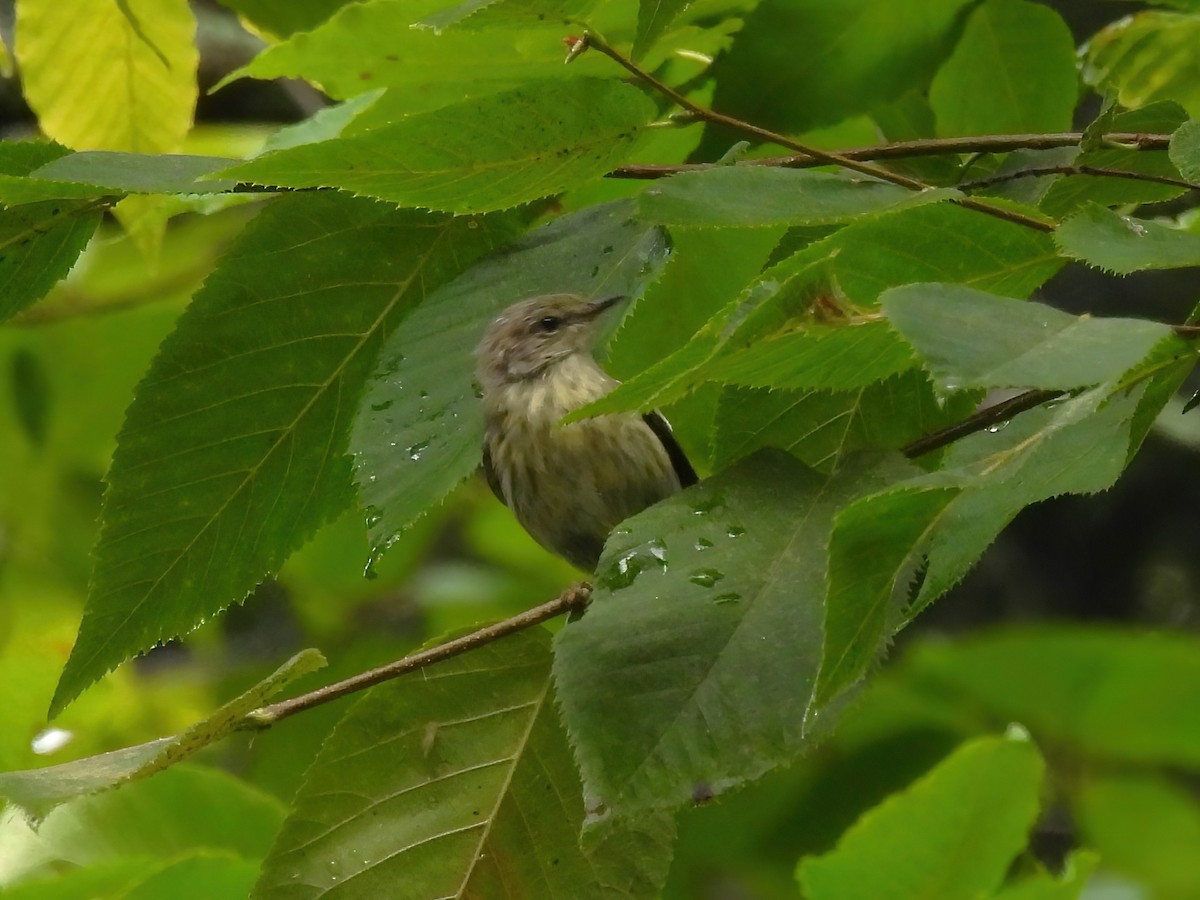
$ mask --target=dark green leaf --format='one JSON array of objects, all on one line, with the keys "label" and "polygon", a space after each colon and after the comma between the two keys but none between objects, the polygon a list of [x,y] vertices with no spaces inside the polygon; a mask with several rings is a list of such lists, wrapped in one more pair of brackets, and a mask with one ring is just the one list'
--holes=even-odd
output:
[{"label": "dark green leaf", "polygon": [[269,677],[177,736],[164,738],[139,745],[42,769],[0,773],[0,796],[19,806],[31,821],[39,821],[58,805],[79,797],[100,792],[159,772],[232,733],[251,711],[261,706],[294,680],[323,666],[324,658],[316,650],[306,650],[292,658]]},{"label": "dark green leaf", "polygon": [[1064,254],[1106,271],[1123,274],[1144,270],[1200,266],[1200,235],[1151,221],[1133,219],[1090,203],[1076,214],[1062,223],[1055,233],[1056,241]]},{"label": "dark green leaf", "polygon": [[580,785],[553,699],[548,634],[538,629],[509,637],[426,669],[421,678],[399,680],[372,689],[350,710],[323,747],[263,868],[253,898],[382,897],[419,900],[435,897],[650,897],[664,876],[672,829],[623,844],[605,842],[596,858],[581,850],[578,835],[585,814]]},{"label": "dark green leaf", "polygon": [[949,504],[959,493],[958,487],[905,487],[849,505],[835,516],[830,549],[824,652],[813,703],[822,706],[861,676],[880,653],[888,636],[886,629],[898,595],[902,603],[919,568],[921,554]]},{"label": "dark green leaf", "polygon": [[967,5],[966,0],[930,0],[917,6],[883,0],[842,0],[836,4],[820,0],[764,0],[749,16],[729,53],[719,58],[712,68],[717,86],[713,102],[716,109],[735,110],[741,118],[786,132],[797,132],[832,123],[869,110],[910,90],[923,90],[946,50],[960,11]]},{"label": "dark green leaf", "polygon": [[713,464],[722,467],[765,446],[785,450],[812,467],[825,471],[835,469],[846,454],[866,450],[894,450],[965,417],[975,401],[968,393],[950,402],[940,403],[923,371],[916,370],[852,391],[795,391],[739,388],[724,390],[718,403],[713,440]]},{"label": "dark green leaf", "polygon": [[1092,385],[1118,377],[1142,361],[1160,341],[1173,335],[1170,326],[1137,319],[1077,317],[1038,303],[1007,298],[954,285],[922,284],[892,288],[880,300],[890,322],[916,349],[941,390],[946,393],[973,388],[998,388],[1065,389]]},{"label": "dark green leaf", "polygon": [[497,241],[493,227],[480,221],[426,216],[335,194],[296,194],[273,203],[241,236],[165,342],[130,407],[109,476],[93,583],[79,635],[52,705],[56,712],[94,680],[130,656],[192,628],[245,594],[350,500],[350,464],[344,453],[358,395],[385,337],[422,298]]},{"label": "dark green leaf", "polygon": [[606,172],[623,159],[635,135],[654,115],[653,103],[638,90],[618,82],[595,79],[576,79],[528,85],[521,89],[452,106],[354,136],[301,146],[263,156],[226,172],[234,177],[264,185],[299,187],[333,187],[406,205],[464,213],[497,210],[553,194]]},{"label": "dark green leaf", "polygon": [[1028,832],[1037,817],[1044,762],[1027,738],[981,738],[967,743],[905,791],[892,796],[860,818],[829,853],[801,861],[797,875],[809,900],[876,900],[882,896],[947,900],[980,897],[999,887],[1011,862],[1026,845]]},{"label": "dark green leaf", "polygon": [[102,211],[94,204],[75,201],[50,201],[0,210],[0,322],[8,318],[44,296],[72,267],[98,227]]},{"label": "dark green leaf", "polygon": [[280,3],[275,0],[220,0],[221,4],[235,11],[257,26],[273,34],[286,37],[296,32],[309,31],[326,20],[351,0],[289,0],[285,3]]},{"label": "dark green leaf", "polygon": [[675,176],[642,192],[639,211],[646,219],[671,225],[734,227],[777,225],[807,225],[839,223],[870,214],[944,200],[958,194],[949,188],[918,191],[871,179],[824,172],[744,165],[724,166]]},{"label": "dark green leaf", "polygon": [[914,677],[944,695],[964,695],[970,704],[992,710],[997,721],[1020,721],[1043,746],[1058,745],[1097,759],[1129,763],[1176,766],[1192,770],[1200,769],[1200,710],[1191,701],[1200,687],[1200,640],[1191,635],[1132,631],[1127,628],[1070,626],[1013,629],[982,635],[955,645],[927,646],[912,661]]},{"label": "dark green leaf", "polygon": [[14,414],[30,443],[39,448],[45,443],[50,395],[50,384],[45,368],[37,355],[22,347],[13,353],[10,372]]},{"label": "dark green leaf", "polygon": [[929,96],[937,119],[939,136],[1066,131],[1070,128],[1078,91],[1074,41],[1067,26],[1052,8],[1025,0],[988,0],[973,11],[954,51],[933,80]]},{"label": "dark green leaf", "polygon": [[[1104,206],[1156,202],[1172,199],[1184,192],[1185,188],[1149,181],[1091,175],[1070,175],[1056,178],[1039,205],[1044,211],[1055,217],[1063,217],[1089,201]],[[1140,173],[1156,177],[1179,178],[1179,173],[1164,151],[1105,145],[1086,150],[1071,161],[1078,165]],[[1177,103],[1162,100],[1146,107],[1116,114],[1110,124],[1114,132],[1138,133],[1172,133],[1186,120],[1187,114]]]},{"label": "dark green leaf", "polygon": [[1170,159],[1185,179],[1200,183],[1200,120],[1192,120],[1179,127],[1172,136],[1169,153]]},{"label": "dark green leaf", "polygon": [[620,294],[637,297],[657,274],[669,250],[661,229],[634,221],[630,202],[618,202],[569,214],[531,233],[430,295],[384,347],[376,373],[359,410],[352,441],[362,499],[366,508],[374,555],[479,467],[483,433],[482,410],[473,390],[473,351],[489,321],[506,306],[522,298],[550,292],[575,292],[592,298]]},{"label": "dark green leaf", "polygon": [[555,673],[566,722],[582,773],[589,812],[598,817],[701,800],[757,777],[794,757],[806,738],[805,713],[820,657],[826,547],[834,511],[856,496],[886,482],[888,472],[853,470],[827,481],[784,455],[763,453],[631,518],[610,537],[598,568],[593,603],[581,620],[567,624],[556,638]]},{"label": "dark green leaf", "polygon": [[216,179],[203,180],[207,176],[233,165],[237,160],[223,157],[130,153],[103,151],[76,152],[56,159],[29,173],[31,178],[50,181],[75,182],[99,186],[114,191],[133,193],[198,193],[227,191],[234,187],[234,182]]}]

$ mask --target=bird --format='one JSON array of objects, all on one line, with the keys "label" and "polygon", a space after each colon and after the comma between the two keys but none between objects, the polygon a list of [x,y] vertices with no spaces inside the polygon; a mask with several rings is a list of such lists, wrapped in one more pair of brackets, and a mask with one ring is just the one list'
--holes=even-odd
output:
[{"label": "bird", "polygon": [[699,480],[662,413],[615,412],[563,425],[563,417],[610,392],[620,383],[601,368],[592,352],[603,314],[625,298],[620,295],[594,301],[573,293],[554,293],[526,298],[509,306],[488,325],[476,349],[476,378],[484,412],[483,471],[494,494],[511,509],[524,529],[543,547],[589,573],[596,569],[606,538],[620,522]]}]

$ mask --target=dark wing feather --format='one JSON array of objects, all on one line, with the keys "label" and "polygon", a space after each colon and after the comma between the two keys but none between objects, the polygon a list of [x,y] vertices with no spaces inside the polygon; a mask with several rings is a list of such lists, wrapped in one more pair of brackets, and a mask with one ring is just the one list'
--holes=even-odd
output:
[{"label": "dark wing feather", "polygon": [[661,442],[668,456],[680,482],[681,486],[685,488],[698,483],[699,479],[696,473],[674,435],[670,425],[664,416],[656,410],[643,414],[643,419]]},{"label": "dark wing feather", "polygon": [[484,474],[487,482],[493,493],[501,503],[508,504],[503,494],[500,481],[496,473],[493,465],[489,446],[485,442],[483,447],[482,456],[482,465]]}]

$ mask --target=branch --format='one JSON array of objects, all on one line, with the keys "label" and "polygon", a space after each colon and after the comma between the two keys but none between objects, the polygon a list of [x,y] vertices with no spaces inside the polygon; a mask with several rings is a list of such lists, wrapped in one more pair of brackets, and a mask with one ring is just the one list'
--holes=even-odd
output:
[{"label": "branch", "polygon": [[591,588],[585,582],[569,588],[556,598],[497,623],[431,648],[414,653],[386,665],[366,671],[302,695],[262,707],[249,713],[238,726],[239,730],[259,730],[267,728],[281,720],[304,710],[321,705],[477,648],[510,634],[523,630],[565,613],[584,610],[590,598]]},{"label": "branch", "polygon": [[[839,150],[837,155],[846,159],[857,160],[895,159],[967,153],[997,153],[1023,149],[1050,149],[1079,144],[1084,136],[1082,132],[1000,135],[910,140]],[[673,165],[649,164],[619,166],[606,175],[612,178],[651,180],[691,171],[700,171],[716,167],[715,163],[693,163]],[[1105,144],[1141,151],[1164,150],[1169,146],[1171,134],[1115,132],[1102,136]],[[822,160],[805,154],[764,157],[736,161],[735,166],[760,166],[790,168],[810,168],[828,164]]]},{"label": "branch", "polygon": [[1055,174],[1121,178],[1156,183],[1190,190],[1200,189],[1200,185],[1181,179],[1146,173],[1084,165],[1055,165],[1028,168],[999,173],[960,183],[956,187],[965,190],[977,189],[1026,177],[1037,177]]},{"label": "branch", "polygon": [[1031,390],[983,409],[956,424],[922,437],[903,447],[902,451],[906,457],[913,459],[934,451],[972,434],[1007,420],[1018,413],[1029,410],[1065,395],[1065,391],[1041,390]]},{"label": "branch", "polygon": [[[616,50],[597,33],[588,31],[584,36],[572,42],[567,62],[591,46],[613,60],[641,81],[700,119],[724,126],[795,151],[822,164],[834,165],[917,191],[932,190],[934,186],[918,179],[895,172],[867,161],[856,159],[807,145],[775,132],[698,105],[656,78]],[[974,198],[965,197],[952,200],[957,205],[1048,234],[1055,229],[1052,223]]]}]

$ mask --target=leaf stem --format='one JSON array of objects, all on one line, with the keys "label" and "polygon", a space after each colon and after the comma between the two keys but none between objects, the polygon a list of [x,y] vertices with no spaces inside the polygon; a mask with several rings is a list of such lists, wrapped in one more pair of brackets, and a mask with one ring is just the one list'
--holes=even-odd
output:
[{"label": "leaf stem", "polygon": [[425,650],[414,653],[380,667],[363,672],[304,694],[251,711],[238,726],[238,730],[261,730],[297,713],[332,701],[472,650],[508,635],[528,628],[563,614],[584,609],[589,601],[592,589],[585,583],[579,583],[569,588],[556,598],[499,622]]},{"label": "leaf stem", "polygon": [[1066,395],[1066,391],[1054,390],[1030,390],[980,410],[959,422],[920,438],[903,447],[902,451],[906,457],[913,459],[934,451],[970,435],[1002,422],[1021,412],[1026,411]]},{"label": "leaf stem", "polygon": [[[653,76],[611,46],[604,38],[594,31],[587,31],[572,48],[572,54],[576,55],[590,46],[613,60],[641,81],[700,119],[724,126],[760,139],[786,147],[823,164],[834,165],[917,191],[933,190],[934,186],[918,179],[895,172],[866,160],[854,159],[835,152],[823,150],[797,141],[779,133],[698,105]],[[1053,223],[984,201],[969,197],[961,197],[949,201],[969,209],[1045,233],[1053,232]]]},{"label": "leaf stem", "polygon": [[1053,165],[1027,168],[994,174],[955,185],[960,189],[968,190],[986,187],[1022,178],[1061,174],[1119,178],[1149,182],[1187,189],[1200,189],[1200,185],[1181,179],[1147,173],[1084,165]]}]

